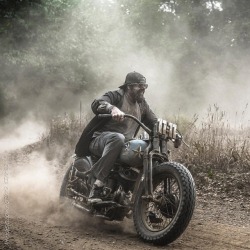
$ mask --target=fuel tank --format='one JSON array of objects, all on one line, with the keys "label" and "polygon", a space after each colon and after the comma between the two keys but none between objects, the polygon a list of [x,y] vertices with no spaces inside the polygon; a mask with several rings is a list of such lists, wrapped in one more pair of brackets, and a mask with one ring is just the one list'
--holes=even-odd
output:
[{"label": "fuel tank", "polygon": [[143,154],[148,145],[147,141],[136,139],[133,140],[131,140],[125,143],[125,145],[122,149],[119,159],[121,163],[124,163],[130,166],[131,167],[141,167],[143,164]]}]

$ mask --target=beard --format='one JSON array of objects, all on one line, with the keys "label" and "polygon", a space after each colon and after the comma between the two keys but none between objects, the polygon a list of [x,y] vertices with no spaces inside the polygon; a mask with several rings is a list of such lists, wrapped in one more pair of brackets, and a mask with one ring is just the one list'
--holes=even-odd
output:
[{"label": "beard", "polygon": [[143,90],[138,90],[137,92],[136,90],[134,97],[137,102],[140,103],[145,99],[144,96],[144,90],[142,91]]},{"label": "beard", "polygon": [[139,103],[143,102],[145,98],[144,97],[145,89],[139,89],[134,87],[130,87],[127,92],[130,97],[131,98],[133,102],[137,102]]}]

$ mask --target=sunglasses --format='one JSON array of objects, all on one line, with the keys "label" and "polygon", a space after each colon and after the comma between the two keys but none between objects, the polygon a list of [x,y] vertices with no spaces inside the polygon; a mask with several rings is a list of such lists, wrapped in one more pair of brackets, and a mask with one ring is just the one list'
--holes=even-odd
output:
[{"label": "sunglasses", "polygon": [[147,89],[148,88],[148,84],[142,83],[132,83],[128,85],[131,86],[137,87],[141,89]]}]

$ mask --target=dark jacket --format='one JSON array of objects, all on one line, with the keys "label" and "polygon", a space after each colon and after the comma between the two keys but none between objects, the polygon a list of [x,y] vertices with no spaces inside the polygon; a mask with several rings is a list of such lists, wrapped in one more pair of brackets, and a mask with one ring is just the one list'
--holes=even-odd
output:
[{"label": "dark jacket", "polygon": [[[112,91],[108,92],[98,99],[94,100],[91,106],[92,110],[96,115],[101,113],[110,113],[113,106],[121,108],[123,102],[124,92],[121,88],[120,90]],[[106,123],[108,119],[100,119],[96,116],[95,116],[84,129],[82,134],[76,146],[75,151],[76,155],[80,157],[90,155],[89,146],[91,140],[94,132],[96,131]],[[139,104],[141,113],[141,121],[148,127],[152,130],[154,125],[157,120],[157,118],[145,100]]]}]

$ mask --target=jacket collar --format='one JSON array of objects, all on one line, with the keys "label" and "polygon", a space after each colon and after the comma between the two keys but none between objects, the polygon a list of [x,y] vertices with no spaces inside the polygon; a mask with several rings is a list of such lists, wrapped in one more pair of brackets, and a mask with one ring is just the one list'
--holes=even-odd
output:
[{"label": "jacket collar", "polygon": [[124,95],[125,91],[122,89],[117,90],[117,91],[122,97]]}]

